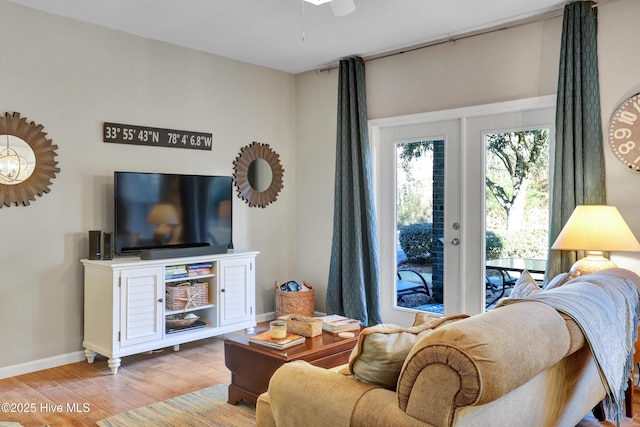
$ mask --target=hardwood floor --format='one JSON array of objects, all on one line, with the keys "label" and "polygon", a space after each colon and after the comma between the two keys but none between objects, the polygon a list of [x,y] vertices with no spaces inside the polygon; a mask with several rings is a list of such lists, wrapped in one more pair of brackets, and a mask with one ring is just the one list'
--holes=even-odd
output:
[{"label": "hardwood floor", "polygon": [[230,375],[224,364],[223,336],[180,345],[178,353],[169,348],[162,351],[125,357],[116,375],[112,375],[107,365],[107,359],[98,355],[94,363],[80,362],[6,379],[0,380],[0,404],[6,402],[22,405],[29,405],[23,413],[0,412],[0,421],[16,421],[27,427],[43,425],[56,426],[95,426],[95,422],[115,414],[221,383],[229,384],[231,380]]},{"label": "hardwood floor", "polygon": [[[54,426],[94,426],[96,421],[135,408],[221,383],[230,384],[230,374],[224,365],[223,336],[181,345],[179,351],[175,352],[170,348],[157,352],[125,357],[117,374],[112,376],[105,357],[98,356],[93,364],[80,362],[6,379],[0,380],[0,403],[15,404],[13,409],[22,409],[22,413],[0,411],[0,421],[15,421],[26,427],[45,425]],[[633,419],[625,418],[621,427],[640,426],[640,387],[634,394],[634,405],[636,409]],[[608,422],[600,423],[594,417],[590,416],[581,421],[579,427],[614,426]]]}]

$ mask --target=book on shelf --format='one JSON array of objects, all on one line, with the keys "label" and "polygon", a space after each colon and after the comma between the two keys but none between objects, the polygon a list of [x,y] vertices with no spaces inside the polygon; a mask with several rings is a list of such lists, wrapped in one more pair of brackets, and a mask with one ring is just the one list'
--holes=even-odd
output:
[{"label": "book on shelf", "polygon": [[272,338],[269,330],[268,330],[253,336],[249,337],[249,342],[277,349],[285,349],[305,342],[306,338],[303,336],[298,335],[287,332],[285,338]]},{"label": "book on shelf", "polygon": [[209,269],[214,265],[211,263],[198,263],[196,264],[191,264],[187,265],[187,268],[190,270],[200,269],[207,268],[205,269]]},{"label": "book on shelf", "polygon": [[323,322],[322,328],[326,331],[332,333],[336,333],[348,331],[356,330],[360,329],[360,325],[361,321],[356,319],[352,319],[341,315],[334,314],[320,317]]},{"label": "book on shelf", "polygon": [[171,279],[183,277],[187,277],[188,273],[187,269],[185,265],[180,265],[176,266],[167,266],[165,269],[165,279]]},{"label": "book on shelf", "polygon": [[191,276],[195,276],[206,275],[211,274],[211,269],[209,268],[200,268],[196,269],[189,269],[188,271],[188,275]]},{"label": "book on shelf", "polygon": [[187,265],[186,269],[188,273],[189,276],[211,274],[213,265],[212,263],[199,263],[197,264],[193,264]]}]

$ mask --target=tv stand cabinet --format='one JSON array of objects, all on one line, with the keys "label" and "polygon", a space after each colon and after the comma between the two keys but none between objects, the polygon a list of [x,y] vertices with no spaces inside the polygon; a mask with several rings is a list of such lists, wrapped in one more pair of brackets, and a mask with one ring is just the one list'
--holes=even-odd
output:
[{"label": "tv stand cabinet", "polygon": [[[156,260],[142,260],[137,257],[124,257],[106,261],[83,259],[84,271],[84,336],[83,345],[88,363],[93,363],[96,353],[108,357],[108,365],[116,375],[122,357],[172,346],[177,352],[180,344],[244,329],[248,333],[253,332],[256,325],[255,306],[255,257],[259,252],[231,250],[227,253]],[[198,283],[200,288],[206,286],[207,298],[203,300],[187,292],[184,307],[167,306],[167,287],[184,282]],[[168,317],[192,313],[199,317],[199,322],[191,327],[176,331],[165,325]]]}]

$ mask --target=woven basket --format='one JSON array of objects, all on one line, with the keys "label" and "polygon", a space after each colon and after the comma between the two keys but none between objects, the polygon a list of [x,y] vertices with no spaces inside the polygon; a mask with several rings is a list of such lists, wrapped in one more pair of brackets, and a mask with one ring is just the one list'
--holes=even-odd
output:
[{"label": "woven basket", "polygon": [[208,304],[208,282],[201,282],[193,283],[185,282],[174,286],[166,286],[166,310],[182,310],[202,306]]},{"label": "woven basket", "polygon": [[307,282],[303,282],[305,286],[309,288],[309,290],[296,292],[282,291],[278,282],[276,282],[274,291],[275,295],[274,302],[276,317],[280,317],[290,314],[296,314],[302,316],[313,317],[314,313],[314,306],[315,292],[313,286]]},{"label": "woven basket", "polygon": [[323,323],[322,319],[318,318],[302,316],[297,314],[292,314],[281,317],[287,322],[287,332],[307,337],[314,337],[322,334],[322,327]]}]

